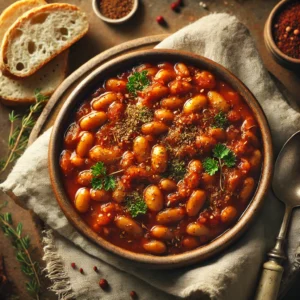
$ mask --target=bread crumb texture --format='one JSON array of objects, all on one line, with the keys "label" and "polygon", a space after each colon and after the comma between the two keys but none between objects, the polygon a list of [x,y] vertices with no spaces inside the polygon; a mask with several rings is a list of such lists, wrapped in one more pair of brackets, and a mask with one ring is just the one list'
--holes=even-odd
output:
[{"label": "bread crumb texture", "polygon": [[[86,15],[75,7],[70,5],[60,6],[57,4],[52,4],[34,9],[30,11],[20,19],[18,26],[13,26],[5,37],[8,40],[6,50],[3,54],[3,61],[8,71],[14,75],[22,77],[29,76],[55,56],[74,43],[86,33],[88,29],[88,24]],[[58,9],[51,9],[56,6]]]}]

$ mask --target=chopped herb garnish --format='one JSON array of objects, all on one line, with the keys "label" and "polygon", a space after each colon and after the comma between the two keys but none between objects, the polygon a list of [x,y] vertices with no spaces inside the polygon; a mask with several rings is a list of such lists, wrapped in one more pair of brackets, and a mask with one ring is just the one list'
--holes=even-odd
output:
[{"label": "chopped herb garnish", "polygon": [[114,190],[116,185],[115,179],[111,176],[107,175],[107,171],[105,166],[103,162],[98,162],[93,166],[91,167],[92,175],[93,177],[91,181],[92,188],[97,190],[103,189],[107,191],[110,190]]},{"label": "chopped herb garnish", "polygon": [[130,140],[131,135],[137,132],[142,124],[149,122],[153,120],[153,113],[149,108],[145,107],[138,107],[134,104],[128,104],[125,111],[123,120],[121,121],[116,123],[114,133],[118,141],[125,141]]},{"label": "chopped herb garnish", "polygon": [[236,161],[236,157],[232,150],[231,150],[223,144],[220,144],[220,143],[216,145],[213,151],[215,157],[222,160],[225,165],[229,167],[233,167],[234,166]]},{"label": "chopped herb garnish", "polygon": [[220,111],[222,112],[220,112],[214,116],[214,119],[212,127],[215,128],[221,128],[225,129],[228,125],[228,120],[224,112]]},{"label": "chopped herb garnish", "polygon": [[146,87],[150,85],[150,81],[147,77],[147,75],[148,71],[145,70],[141,72],[134,72],[128,79],[127,88],[130,94],[134,95],[135,96],[137,95],[137,91],[141,91]]},{"label": "chopped herb garnish", "polygon": [[213,158],[206,158],[203,163],[203,166],[205,170],[205,172],[212,176],[213,175],[219,170],[219,166],[218,161]]},{"label": "chopped herb garnish", "polygon": [[91,167],[92,175],[95,177],[106,175],[106,168],[103,162],[98,162],[93,166]]},{"label": "chopped herb garnish", "polygon": [[186,169],[185,162],[178,159],[174,159],[169,163],[167,171],[162,175],[165,177],[170,177],[177,181],[181,180],[184,176],[186,173]]},{"label": "chopped herb garnish", "polygon": [[231,150],[223,144],[218,143],[213,150],[213,154],[214,158],[206,158],[203,163],[204,168],[206,173],[207,173],[212,176],[213,175],[218,171],[220,170],[220,187],[222,191],[223,189],[223,178],[222,169],[225,164],[227,167],[231,167],[235,166],[236,162],[236,157],[233,151]]},{"label": "chopped herb garnish", "polygon": [[133,192],[126,197],[126,206],[128,211],[131,215],[134,218],[140,215],[146,214],[147,210],[147,206],[141,195],[137,192]]}]

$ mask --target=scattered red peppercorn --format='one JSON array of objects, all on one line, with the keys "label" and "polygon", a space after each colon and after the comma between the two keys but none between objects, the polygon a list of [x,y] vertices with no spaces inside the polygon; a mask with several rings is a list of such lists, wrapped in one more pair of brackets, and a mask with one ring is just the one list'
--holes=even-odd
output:
[{"label": "scattered red peppercorn", "polygon": [[130,297],[133,299],[137,299],[137,293],[135,291],[131,291],[130,293]]},{"label": "scattered red peppercorn", "polygon": [[71,262],[71,266],[74,270],[76,268],[76,264],[73,262],[72,264]]},{"label": "scattered red peppercorn", "polygon": [[80,268],[79,271],[82,275],[84,272],[82,268]]},{"label": "scattered red peppercorn", "polygon": [[180,4],[179,2],[174,2],[172,3],[171,4],[171,9],[175,11],[178,11]]},{"label": "scattered red peppercorn", "polygon": [[100,287],[104,290],[108,288],[108,283],[106,279],[100,279],[99,284]]},{"label": "scattered red peppercorn", "polygon": [[94,265],[93,269],[96,273],[98,270],[99,269],[95,266]]},{"label": "scattered red peppercorn", "polygon": [[158,16],[156,19],[157,23],[161,24],[165,24],[165,20],[163,16]]}]

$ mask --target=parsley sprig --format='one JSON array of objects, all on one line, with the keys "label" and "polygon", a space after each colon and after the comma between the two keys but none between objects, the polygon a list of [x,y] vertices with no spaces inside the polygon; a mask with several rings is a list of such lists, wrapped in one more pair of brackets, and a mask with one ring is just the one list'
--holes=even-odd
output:
[{"label": "parsley sprig", "polygon": [[139,215],[141,215],[146,214],[147,210],[147,206],[141,195],[137,192],[133,192],[126,197],[126,207],[131,216],[135,218],[136,217]]},{"label": "parsley sprig", "polygon": [[220,171],[220,188],[223,192],[223,174],[222,170],[223,166],[232,167],[234,167],[236,163],[236,157],[233,151],[229,149],[226,145],[218,143],[213,150],[213,158],[210,157],[205,159],[203,163],[204,168],[206,173],[207,173],[212,176],[213,175]]},{"label": "parsley sprig", "polygon": [[228,125],[229,123],[227,118],[224,112],[220,111],[222,112],[220,112],[214,116],[214,119],[212,127],[215,128],[221,128],[225,129]]},{"label": "parsley sprig", "polygon": [[[5,235],[11,239],[12,243],[16,250],[16,258],[20,263],[22,272],[27,275],[30,280],[26,285],[27,290],[35,299],[39,299],[39,294],[41,285],[39,277],[40,272],[38,263],[33,260],[29,251],[30,245],[30,240],[29,235],[23,236],[22,231],[23,227],[21,222],[15,227],[14,227],[11,213],[5,213],[0,215],[0,227],[3,231]],[[0,206],[0,211],[2,207],[7,206],[7,202]]]},{"label": "parsley sprig", "polygon": [[107,171],[105,166],[103,162],[98,162],[93,166],[91,168],[93,178],[92,176],[91,184],[93,189],[99,189],[97,190],[103,189],[107,191],[110,190],[114,190],[116,185],[116,184],[115,180],[113,176],[107,174]]},{"label": "parsley sprig", "polygon": [[147,76],[148,71],[145,70],[141,72],[135,72],[130,76],[129,76],[127,85],[126,86],[130,94],[131,94],[134,96],[138,95],[137,94],[137,91],[141,91],[146,87],[150,85],[150,81]]}]

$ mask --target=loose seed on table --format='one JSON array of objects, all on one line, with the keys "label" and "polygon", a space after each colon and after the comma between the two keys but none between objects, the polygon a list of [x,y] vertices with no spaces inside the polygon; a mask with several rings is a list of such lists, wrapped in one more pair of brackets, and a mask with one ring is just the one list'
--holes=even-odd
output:
[{"label": "loose seed on table", "polygon": [[108,287],[108,283],[106,279],[100,279],[99,284],[100,287],[104,290],[106,290]]},{"label": "loose seed on table", "polygon": [[130,297],[133,299],[137,299],[137,293],[135,291],[131,291],[130,293]]}]

